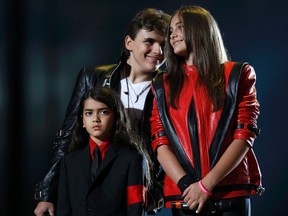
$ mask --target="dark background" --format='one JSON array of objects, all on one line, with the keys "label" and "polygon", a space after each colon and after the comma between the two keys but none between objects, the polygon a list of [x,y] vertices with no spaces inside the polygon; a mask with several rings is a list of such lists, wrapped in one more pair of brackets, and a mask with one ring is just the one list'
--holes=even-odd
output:
[{"label": "dark background", "polygon": [[[287,2],[274,0],[235,0],[231,1],[219,0],[194,1],[182,0],[103,1],[82,0],[0,0],[0,7],[0,117],[1,121],[0,138],[0,211],[2,216],[32,215],[35,205],[32,198],[34,185],[42,179],[47,170],[49,159],[51,155],[51,145],[57,131],[60,127],[64,118],[66,107],[70,98],[77,74],[81,67],[101,64],[116,63],[121,49],[125,28],[129,21],[138,10],[148,7],[155,7],[170,13],[183,4],[193,4],[202,6],[209,10],[218,22],[227,48],[235,61],[246,61],[253,65],[257,74],[257,82],[258,98],[261,105],[261,114],[258,122],[262,132],[256,141],[254,146],[263,174],[263,183],[266,188],[266,193],[261,197],[255,196],[252,200],[253,205],[252,210],[253,215],[260,216],[280,215],[286,212],[288,190],[287,177],[287,124],[287,87],[288,83],[287,60],[288,51],[287,40],[288,25]],[[162,210],[161,215],[169,215],[168,211]]]}]

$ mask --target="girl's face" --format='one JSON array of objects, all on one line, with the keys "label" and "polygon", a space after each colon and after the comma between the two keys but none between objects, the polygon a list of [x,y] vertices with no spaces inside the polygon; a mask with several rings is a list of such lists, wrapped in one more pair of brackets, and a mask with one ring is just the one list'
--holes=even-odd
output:
[{"label": "girl's face", "polygon": [[179,56],[183,56],[185,59],[187,65],[192,65],[193,63],[193,52],[187,53],[187,46],[185,40],[185,35],[184,26],[183,22],[179,19],[179,15],[177,14],[176,14],[172,17],[170,25],[170,45],[171,45],[173,49],[175,54]]},{"label": "girl's face", "polygon": [[85,127],[90,136],[98,145],[105,141],[112,135],[113,129],[115,122],[115,117],[114,113],[107,105],[103,103],[90,98],[89,98],[84,102],[83,117],[83,127]]},{"label": "girl's face", "polygon": [[172,19],[170,25],[170,45],[171,45],[173,49],[175,54],[181,56],[187,56],[187,49],[185,41],[184,27],[183,23],[179,18],[178,14],[176,14]]},{"label": "girl's face", "polygon": [[130,36],[126,36],[125,40],[125,44],[126,48],[130,51],[130,56],[128,62],[132,68],[131,73],[144,74],[154,72],[163,60],[164,59],[163,52],[164,40],[166,39],[162,35],[154,31],[149,31],[142,28],[137,34],[137,35],[133,41]]}]

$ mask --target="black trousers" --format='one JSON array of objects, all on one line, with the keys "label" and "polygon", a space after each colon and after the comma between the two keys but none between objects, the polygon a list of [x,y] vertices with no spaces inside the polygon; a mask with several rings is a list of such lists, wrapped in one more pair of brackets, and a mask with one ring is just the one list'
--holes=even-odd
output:
[{"label": "black trousers", "polygon": [[251,216],[251,203],[250,198],[244,197],[237,197],[239,198],[234,198],[222,200],[216,202],[216,209],[213,213],[206,208],[202,210],[199,214],[195,213],[195,211],[187,209],[180,209],[172,208],[172,215],[175,216],[202,216],[206,215],[215,216]]}]

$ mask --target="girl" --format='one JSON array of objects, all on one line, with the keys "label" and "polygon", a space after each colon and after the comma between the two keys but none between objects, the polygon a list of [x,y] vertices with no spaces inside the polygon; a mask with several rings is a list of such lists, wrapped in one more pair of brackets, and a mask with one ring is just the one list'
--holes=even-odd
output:
[{"label": "girl", "polygon": [[[77,123],[73,135],[70,153],[65,156],[61,163],[58,196],[57,215],[62,216],[100,215],[135,216],[143,214],[144,193],[143,180],[145,175],[149,177],[149,173],[144,175],[145,166],[143,164],[149,165],[149,157],[147,152],[142,148],[137,136],[132,133],[130,125],[122,104],[119,95],[111,89],[106,87],[102,87],[88,90],[83,97],[80,106]],[[92,167],[96,160],[98,164],[95,168]],[[94,156],[94,152],[99,154]]]},{"label": "girl", "polygon": [[158,77],[153,85],[155,97],[151,120],[152,146],[166,174],[164,185],[165,206],[172,209],[172,215],[210,215],[208,214],[231,216],[250,215],[250,195],[263,191],[261,184],[261,175],[257,161],[252,149],[254,141],[259,132],[257,128],[257,120],[259,113],[259,104],[256,98],[256,91],[255,87],[256,77],[254,69],[249,65],[229,61],[223,43],[217,23],[209,12],[203,8],[195,6],[184,6],[176,11],[171,18],[169,28],[170,32],[167,36],[165,54],[167,58],[168,73]]}]

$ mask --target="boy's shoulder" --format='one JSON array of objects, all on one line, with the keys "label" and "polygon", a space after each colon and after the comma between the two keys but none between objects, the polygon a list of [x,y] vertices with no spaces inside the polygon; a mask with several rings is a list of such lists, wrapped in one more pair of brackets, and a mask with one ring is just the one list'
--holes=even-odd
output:
[{"label": "boy's shoulder", "polygon": [[106,64],[108,65],[93,66],[89,66],[81,68],[81,70],[79,71],[86,73],[101,73],[111,71],[115,69],[117,65],[118,64]]},{"label": "boy's shoulder", "polygon": [[137,157],[139,157],[143,155],[136,149],[131,146],[121,145],[120,150],[121,153],[120,154],[125,157],[131,156],[130,157],[134,156]]},{"label": "boy's shoulder", "polygon": [[67,160],[71,160],[69,159],[80,157],[83,153],[85,151],[89,152],[89,148],[86,146],[82,147],[81,147],[68,153],[65,155],[64,154],[64,158]]}]

